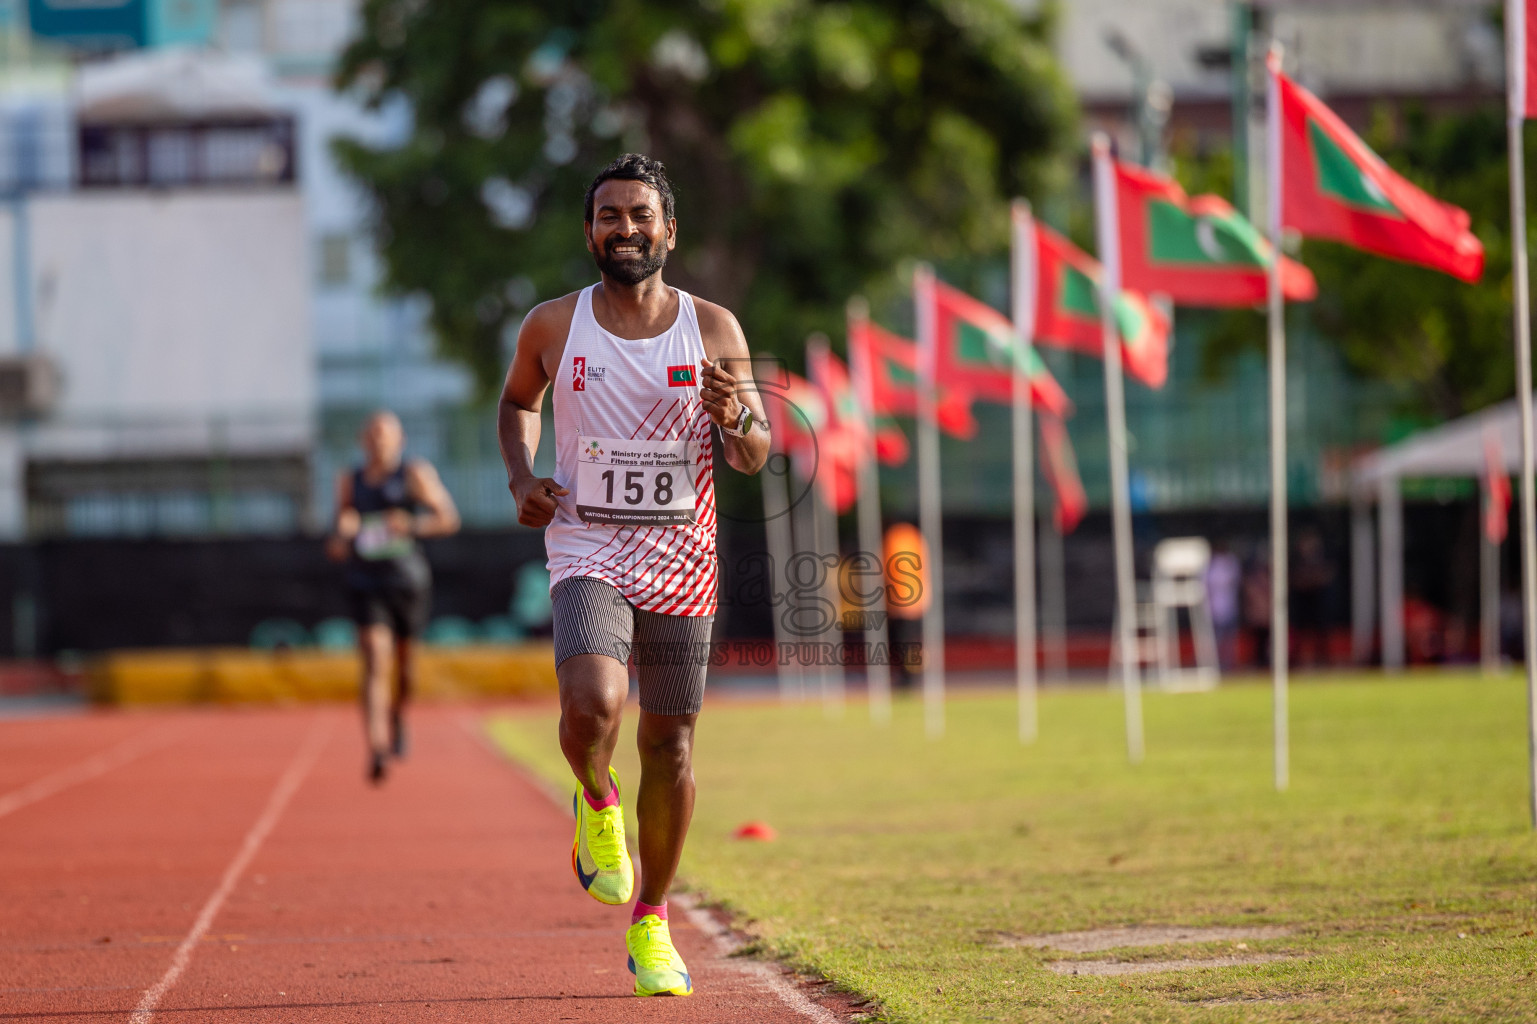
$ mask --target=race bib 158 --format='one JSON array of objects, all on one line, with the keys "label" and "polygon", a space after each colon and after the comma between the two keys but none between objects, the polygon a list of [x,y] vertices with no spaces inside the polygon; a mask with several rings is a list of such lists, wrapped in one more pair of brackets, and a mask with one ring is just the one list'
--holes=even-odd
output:
[{"label": "race bib 158", "polygon": [[694,467],[687,440],[631,440],[600,438],[580,435],[576,479],[576,511],[583,521],[597,524],[663,526],[692,523],[695,519]]}]

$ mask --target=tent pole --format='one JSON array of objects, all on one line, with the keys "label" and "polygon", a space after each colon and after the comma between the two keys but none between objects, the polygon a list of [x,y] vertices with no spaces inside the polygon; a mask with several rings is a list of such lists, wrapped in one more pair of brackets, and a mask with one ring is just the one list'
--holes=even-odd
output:
[{"label": "tent pole", "polygon": [[1493,503],[1488,487],[1480,487],[1481,513],[1479,526],[1480,548],[1480,584],[1481,598],[1480,631],[1480,661],[1484,675],[1496,675],[1500,667],[1499,633],[1500,567],[1499,562],[1500,546],[1489,536],[1485,526]]},{"label": "tent pole", "polygon": [[1358,485],[1353,488],[1351,504],[1351,579],[1352,601],[1352,661],[1358,665],[1368,664],[1371,655],[1374,629],[1375,584],[1374,577],[1374,541],[1372,528],[1370,498],[1366,490]]},{"label": "tent pole", "polygon": [[1395,474],[1381,477],[1378,482],[1379,580],[1381,640],[1381,663],[1385,671],[1401,670],[1405,663],[1402,508],[1399,478]]}]

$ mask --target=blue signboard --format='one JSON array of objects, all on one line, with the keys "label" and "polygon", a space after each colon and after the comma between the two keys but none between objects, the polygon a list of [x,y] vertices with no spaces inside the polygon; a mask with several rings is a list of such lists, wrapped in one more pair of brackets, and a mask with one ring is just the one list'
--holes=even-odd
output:
[{"label": "blue signboard", "polygon": [[144,46],[147,40],[146,0],[28,0],[29,23],[32,34],[91,51],[114,50]]},{"label": "blue signboard", "polygon": [[217,26],[219,7],[219,0],[149,0],[147,12],[147,37],[149,46],[186,45],[206,45],[214,36]]},{"label": "blue signboard", "polygon": [[218,0],[27,0],[30,25],[33,34],[85,50],[104,51],[171,45],[203,45],[213,38],[217,26]]}]

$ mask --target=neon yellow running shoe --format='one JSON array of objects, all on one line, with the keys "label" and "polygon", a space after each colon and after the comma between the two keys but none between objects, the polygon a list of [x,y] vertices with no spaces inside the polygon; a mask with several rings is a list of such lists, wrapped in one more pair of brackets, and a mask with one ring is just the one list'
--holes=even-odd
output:
[{"label": "neon yellow running shoe", "polygon": [[692,994],[691,980],[686,966],[671,942],[668,922],[655,915],[647,914],[628,928],[625,941],[629,953],[628,968],[636,977],[635,996],[688,996]]},{"label": "neon yellow running shoe", "polygon": [[[600,902],[611,905],[624,904],[631,898],[634,882],[634,872],[625,839],[625,828],[622,805],[617,803],[602,810],[593,810],[579,786],[573,798],[573,810],[577,821],[572,857],[573,871],[584,889]],[[620,792],[617,772],[610,766],[609,773],[616,794]]]}]

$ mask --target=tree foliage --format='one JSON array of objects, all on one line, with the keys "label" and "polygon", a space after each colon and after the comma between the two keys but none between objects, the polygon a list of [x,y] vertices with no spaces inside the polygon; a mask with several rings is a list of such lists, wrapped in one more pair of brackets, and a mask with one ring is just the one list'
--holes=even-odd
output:
[{"label": "tree foliage", "polygon": [[638,149],[665,161],[676,185],[680,243],[667,272],[670,281],[736,311],[755,348],[790,353],[812,329],[839,334],[844,301],[853,293],[891,294],[906,260],[950,258],[1006,245],[1008,197],[1037,194],[1065,179],[1075,117],[1074,98],[1049,49],[1051,3],[1027,18],[1006,0],[562,0],[364,0],[360,34],[344,55],[336,81],[374,107],[403,98],[415,112],[414,129],[402,146],[375,149],[355,141],[338,143],[338,157],[371,196],[388,291],[426,295],[442,352],[466,362],[487,387],[501,377],[504,334],[530,305],[584,285],[596,276],[581,235],[583,189],[597,169],[621,152]]},{"label": "tree foliage", "polygon": [[[1474,231],[1485,245],[1486,263],[1482,281],[1469,285],[1436,271],[1389,260],[1328,241],[1306,240],[1299,255],[1319,279],[1319,298],[1308,307],[1293,307],[1288,318],[1295,324],[1306,323],[1336,344],[1350,367],[1361,375],[1401,385],[1409,406],[1405,412],[1438,420],[1451,418],[1509,397],[1514,389],[1508,175],[1503,111],[1498,108],[1434,115],[1414,105],[1395,112],[1384,107],[1363,137],[1393,167],[1435,197],[1468,210]],[[1237,348],[1263,343],[1264,333],[1246,313],[1215,319],[1206,352],[1208,366],[1220,367]],[[1224,155],[1203,162],[1217,164],[1215,177],[1222,177]],[[1203,177],[1205,170],[1181,177]]]}]

